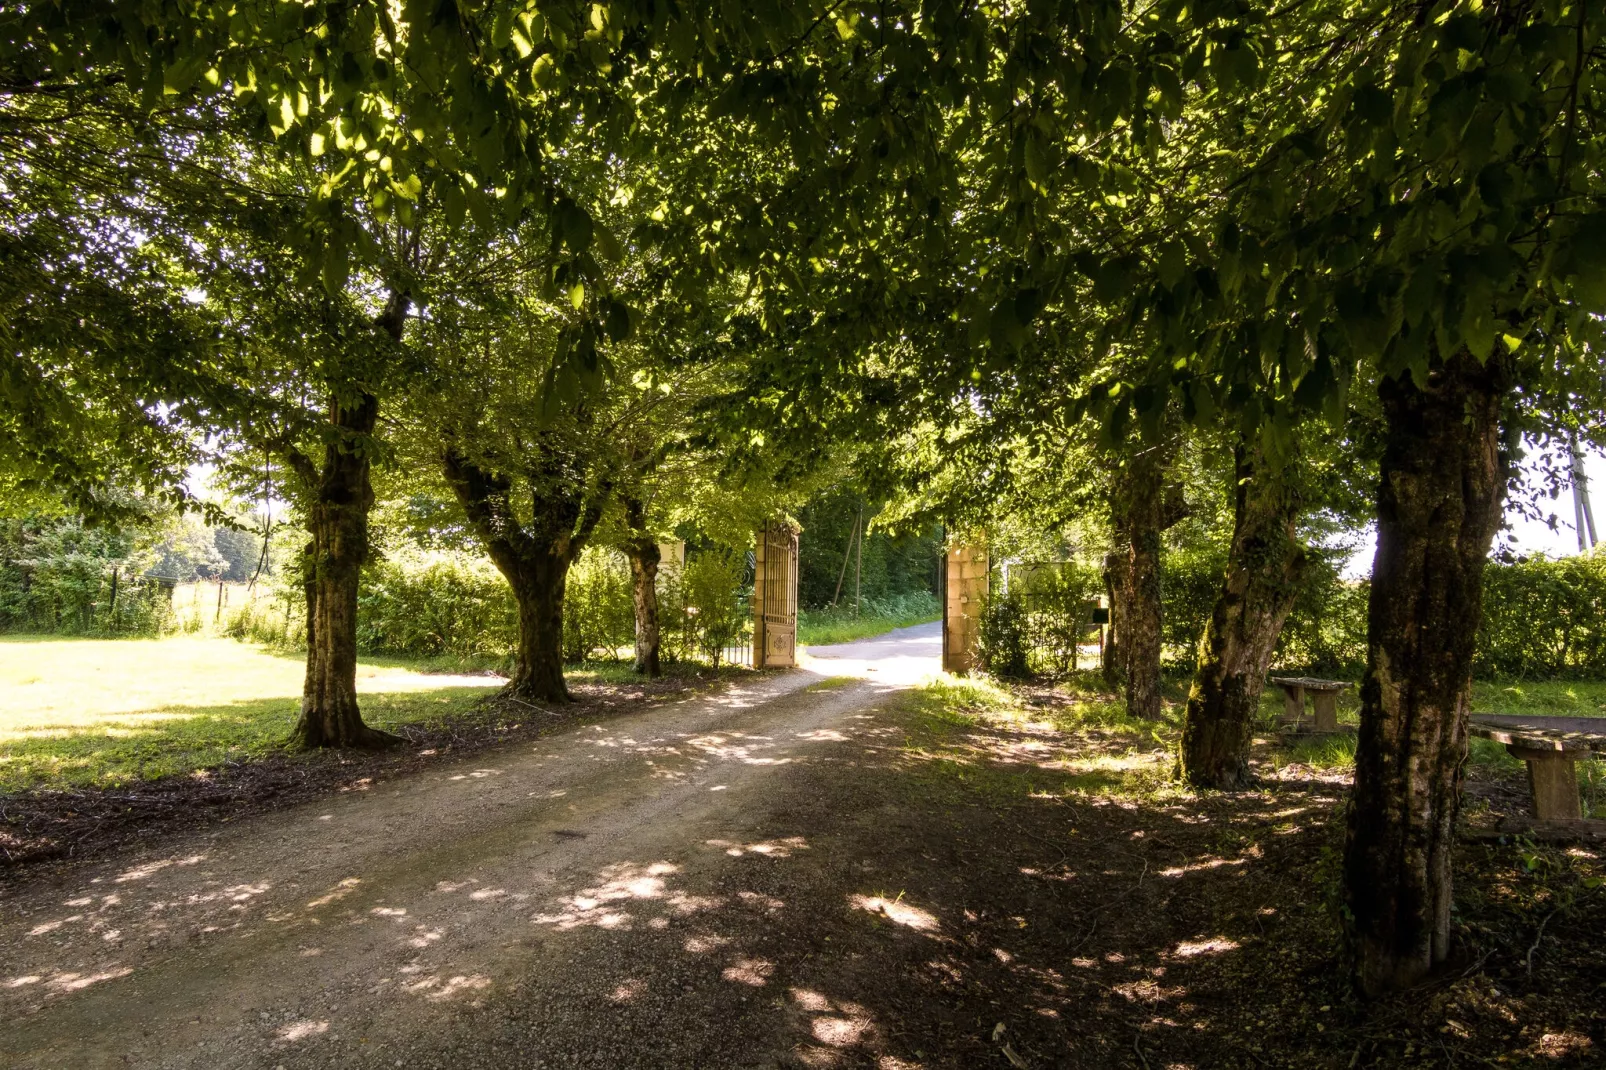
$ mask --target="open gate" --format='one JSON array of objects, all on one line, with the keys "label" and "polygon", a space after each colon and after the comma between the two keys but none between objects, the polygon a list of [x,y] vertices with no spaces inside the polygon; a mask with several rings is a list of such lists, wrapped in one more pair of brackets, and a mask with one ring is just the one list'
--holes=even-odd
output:
[{"label": "open gate", "polygon": [[796,665],[798,570],[798,532],[789,525],[774,521],[757,532],[755,557],[753,663],[755,668],[791,667]]}]

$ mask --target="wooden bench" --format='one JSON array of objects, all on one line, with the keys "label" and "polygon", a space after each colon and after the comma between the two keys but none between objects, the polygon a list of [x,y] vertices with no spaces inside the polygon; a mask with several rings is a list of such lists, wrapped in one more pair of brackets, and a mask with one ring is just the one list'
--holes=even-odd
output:
[{"label": "wooden bench", "polygon": [[1469,723],[1469,733],[1504,744],[1513,756],[1525,761],[1528,770],[1533,813],[1540,820],[1579,820],[1582,816],[1576,769],[1577,758],[1606,754],[1606,718],[1473,714]]},{"label": "wooden bench", "polygon": [[1280,723],[1298,728],[1304,718],[1305,694],[1310,692],[1314,713],[1313,733],[1334,733],[1338,732],[1336,701],[1338,694],[1352,685],[1348,682],[1301,677],[1274,677],[1269,680],[1283,689],[1285,700],[1285,711]]}]

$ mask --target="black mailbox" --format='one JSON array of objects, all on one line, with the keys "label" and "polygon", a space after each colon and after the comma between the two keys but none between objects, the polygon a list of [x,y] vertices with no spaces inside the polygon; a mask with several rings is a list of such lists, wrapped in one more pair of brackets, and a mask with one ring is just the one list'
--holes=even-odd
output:
[{"label": "black mailbox", "polygon": [[1110,617],[1109,609],[1106,607],[1094,607],[1092,611],[1092,624],[1104,625],[1109,623]]}]

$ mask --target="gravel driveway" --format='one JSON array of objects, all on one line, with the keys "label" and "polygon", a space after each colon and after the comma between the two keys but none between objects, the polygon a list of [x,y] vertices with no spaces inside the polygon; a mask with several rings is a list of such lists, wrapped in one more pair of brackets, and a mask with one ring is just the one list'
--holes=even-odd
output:
[{"label": "gravel driveway", "polygon": [[[743,954],[744,934],[762,934],[787,903],[750,874],[810,849],[808,834],[764,837],[797,796],[796,771],[814,761],[850,762],[884,695],[936,669],[937,627],[928,624],[875,641],[814,649],[806,670],[500,750],[313,804],[247,820],[11,892],[0,918],[0,1061],[18,1067],[311,1067],[315,1066],[660,1067],[790,1065],[798,1028],[848,1037],[859,1029],[851,1009],[810,1007],[807,997],[778,998],[769,981],[774,965]],[[857,682],[818,686],[825,675],[853,675]]]}]

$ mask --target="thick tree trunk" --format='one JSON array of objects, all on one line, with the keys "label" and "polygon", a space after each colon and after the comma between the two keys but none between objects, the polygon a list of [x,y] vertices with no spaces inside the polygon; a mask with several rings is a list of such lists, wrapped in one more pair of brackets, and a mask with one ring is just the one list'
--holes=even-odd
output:
[{"label": "thick tree trunk", "polygon": [[361,394],[349,404],[331,400],[331,420],[339,433],[326,448],[324,462],[306,520],[313,538],[307,552],[305,581],[308,595],[307,658],[301,717],[291,737],[294,744],[309,748],[332,746],[377,747],[400,742],[396,737],[363,724],[355,691],[357,602],[362,567],[368,553],[368,516],[373,503],[369,454],[354,441],[373,434],[379,403],[372,395]]},{"label": "thick tree trunk", "polygon": [[1234,527],[1225,580],[1200,644],[1199,658],[1185,714],[1180,760],[1183,777],[1196,787],[1235,791],[1253,784],[1248,760],[1252,731],[1274,647],[1297,595],[1297,586],[1307,558],[1294,533],[1299,504],[1280,472],[1270,471],[1259,452],[1238,448],[1235,463]]},{"label": "thick tree trunk", "polygon": [[570,560],[560,555],[536,549],[512,572],[502,569],[513,590],[518,607],[520,630],[514,673],[506,689],[508,693],[523,699],[556,703],[572,701],[563,676],[563,609]]},{"label": "thick tree trunk", "polygon": [[660,676],[660,654],[661,642],[658,598],[656,584],[661,555],[657,543],[649,539],[635,539],[626,547],[632,573],[636,629],[634,671],[652,677]]},{"label": "thick tree trunk", "polygon": [[1361,689],[1361,720],[1354,787],[1348,809],[1342,890],[1357,983],[1362,992],[1375,996],[1423,981],[1449,955],[1452,843],[1467,744],[1466,726],[1475,640],[1481,614],[1482,576],[1491,539],[1500,521],[1506,470],[1500,447],[1500,410],[1510,377],[1509,360],[1497,355],[1483,366],[1464,351],[1435,364],[1424,389],[1405,376],[1379,385],[1387,429],[1378,498],[1378,541],[1370,593],[1368,663]]},{"label": "thick tree trunk", "polygon": [[581,492],[575,488],[572,474],[553,479],[548,471],[531,481],[533,508],[530,525],[521,525],[511,506],[511,478],[479,466],[452,447],[443,453],[443,472],[479,538],[511,588],[519,609],[520,633],[514,673],[505,691],[521,699],[558,703],[572,700],[563,677],[563,608],[569,569],[600,516],[601,500],[595,500],[582,510]]},{"label": "thick tree trunk", "polygon": [[1118,556],[1114,588],[1119,612],[1116,629],[1128,711],[1133,716],[1157,721],[1161,715],[1160,675],[1162,606],[1161,601],[1160,552],[1165,508],[1164,472],[1160,447],[1141,448],[1129,461],[1114,494]]}]

